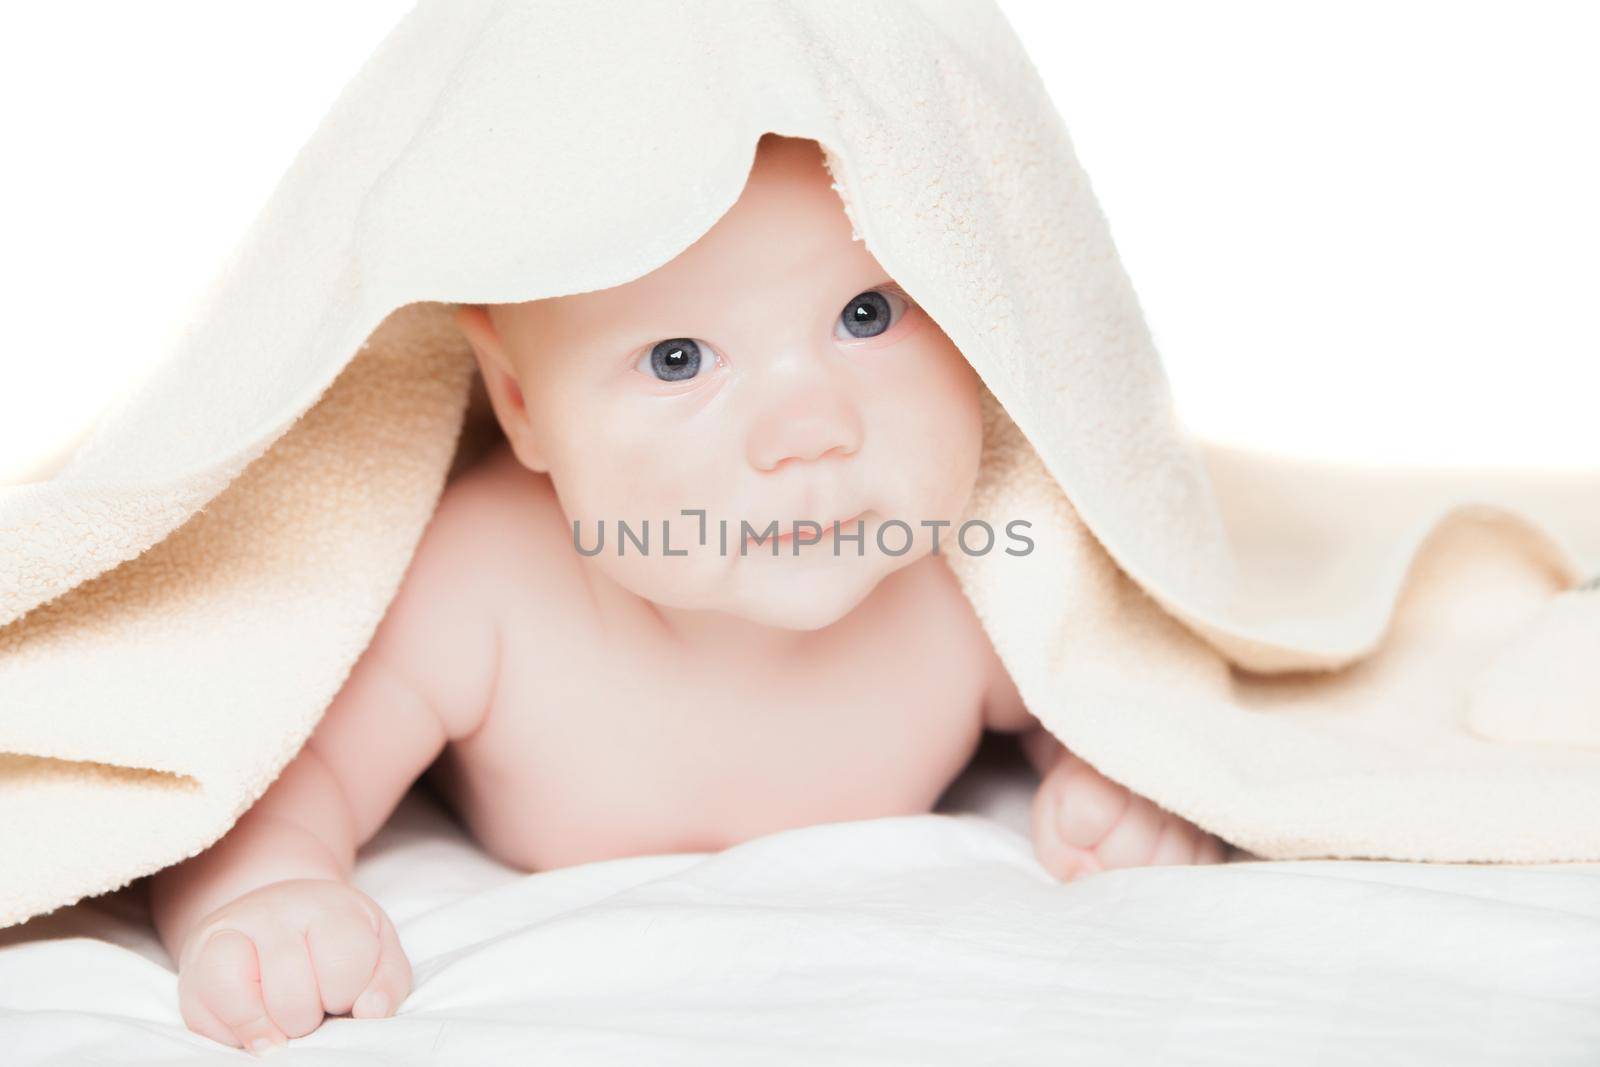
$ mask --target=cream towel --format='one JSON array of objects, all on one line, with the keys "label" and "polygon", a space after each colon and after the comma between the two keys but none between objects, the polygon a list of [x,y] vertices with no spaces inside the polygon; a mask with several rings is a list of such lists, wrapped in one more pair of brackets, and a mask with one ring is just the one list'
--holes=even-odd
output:
[{"label": "cream towel", "polygon": [[[986,384],[986,453],[971,517],[1032,520],[1032,555],[951,556],[963,584],[1030,707],[1064,741],[1116,779],[1262,855],[1501,860],[1600,860],[1600,775],[1593,653],[1597,605],[1558,596],[1600,563],[1600,475],[1489,480],[1314,470],[1199,447],[1183,435],[1133,293],[1061,122],[1011,29],[987,3],[700,0],[679,3],[425,1],[392,32],[307,143],[218,280],[190,333],[48,481],[0,490],[0,923],[17,921],[186,858],[218,839],[299,749],[381,619],[452,466],[472,367],[444,302],[521,301],[620,284],[667,262],[709,228],[740,194],[761,132],[817,139],[858,236],[969,357]],[[1560,639],[1529,644],[1536,624]],[[1474,676],[1505,653],[1489,683]]]}]

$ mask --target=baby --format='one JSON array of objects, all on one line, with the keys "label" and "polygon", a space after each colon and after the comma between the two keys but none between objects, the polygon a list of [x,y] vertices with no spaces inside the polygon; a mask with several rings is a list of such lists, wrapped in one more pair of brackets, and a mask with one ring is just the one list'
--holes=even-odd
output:
[{"label": "baby", "polygon": [[528,871],[649,853],[710,850],[801,824],[927,812],[968,761],[986,729],[1016,733],[1043,779],[1032,813],[1038,859],[1062,880],[1107,867],[1220,861],[1221,843],[1106,779],[1061,748],[1028,713],[946,562],[979,466],[980,382],[957,348],[852,236],[815,141],[765,136],[739,202],[690,248],[650,274],[614,288],[519,304],[458,308],[506,442],[449,483],[385,618],[305,747],[221,842],[151,879],[151,913],[178,965],[181,1009],[189,1028],[258,1052],[316,1029],[326,1014],[390,1015],[410,992],[410,968],[388,916],[348,881],[355,855],[425,770],[490,854]]}]

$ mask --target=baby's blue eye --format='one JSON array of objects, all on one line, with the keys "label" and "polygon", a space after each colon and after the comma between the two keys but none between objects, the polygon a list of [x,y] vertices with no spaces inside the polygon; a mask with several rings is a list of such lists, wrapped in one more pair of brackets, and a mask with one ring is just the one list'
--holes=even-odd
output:
[{"label": "baby's blue eye", "polygon": [[675,338],[658,342],[641,358],[638,369],[663,381],[673,382],[691,379],[698,374],[703,364],[710,364],[710,359],[704,359],[701,342],[691,338]]},{"label": "baby's blue eye", "polygon": [[868,290],[857,295],[850,300],[840,314],[836,336],[843,340],[855,340],[868,339],[881,335],[904,315],[906,304],[904,300],[892,291],[878,290]]}]

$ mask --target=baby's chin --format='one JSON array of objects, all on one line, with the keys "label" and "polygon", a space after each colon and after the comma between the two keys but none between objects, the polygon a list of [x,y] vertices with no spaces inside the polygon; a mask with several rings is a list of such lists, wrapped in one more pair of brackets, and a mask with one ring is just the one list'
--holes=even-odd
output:
[{"label": "baby's chin", "polygon": [[853,568],[786,568],[783,560],[767,559],[755,565],[766,573],[742,574],[733,580],[675,583],[670,589],[651,583],[626,585],[633,595],[665,607],[716,612],[762,626],[798,631],[819,631],[845,618],[872,594],[891,568],[864,566],[859,560]]},{"label": "baby's chin", "polygon": [[754,623],[794,631],[817,631],[835,624],[850,614],[871,592],[870,588],[857,595],[846,598],[820,596],[815,592],[797,597],[778,600],[768,599],[755,604],[730,607],[729,612]]},{"label": "baby's chin", "polygon": [[723,606],[724,611],[763,625],[799,631],[818,631],[843,619],[864,602],[888,574],[910,560],[894,559],[834,559],[821,566],[807,566],[792,559],[769,558],[742,560],[735,590]]}]

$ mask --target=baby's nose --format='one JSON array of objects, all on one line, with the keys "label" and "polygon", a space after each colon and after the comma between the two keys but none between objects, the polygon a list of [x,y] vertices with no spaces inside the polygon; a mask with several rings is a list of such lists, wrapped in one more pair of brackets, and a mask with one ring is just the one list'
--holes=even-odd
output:
[{"label": "baby's nose", "polygon": [[819,387],[792,395],[763,413],[752,427],[747,444],[749,463],[759,471],[773,471],[789,460],[808,461],[830,456],[847,456],[857,451],[861,444],[863,429],[860,413],[856,405],[836,389]]}]

